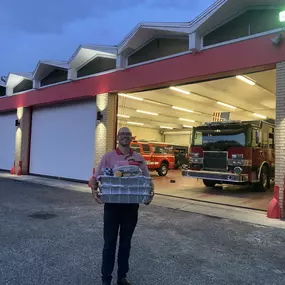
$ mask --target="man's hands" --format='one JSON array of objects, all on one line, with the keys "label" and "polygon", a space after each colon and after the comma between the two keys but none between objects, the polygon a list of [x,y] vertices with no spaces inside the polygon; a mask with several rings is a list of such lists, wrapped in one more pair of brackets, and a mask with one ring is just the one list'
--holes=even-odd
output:
[{"label": "man's hands", "polygon": [[143,204],[148,205],[152,202],[154,195],[154,185],[153,181],[151,181],[151,185],[152,191],[151,191],[149,199]]},{"label": "man's hands", "polygon": [[99,204],[103,204],[104,203],[100,200],[99,195],[100,192],[98,187],[98,183],[95,177],[93,177],[91,181],[91,185],[92,195],[95,201]]}]

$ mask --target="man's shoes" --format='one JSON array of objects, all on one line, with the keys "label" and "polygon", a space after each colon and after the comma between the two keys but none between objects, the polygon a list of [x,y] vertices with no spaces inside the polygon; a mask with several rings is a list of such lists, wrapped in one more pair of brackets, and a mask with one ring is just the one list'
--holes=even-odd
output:
[{"label": "man's shoes", "polygon": [[102,280],[102,285],[111,285],[111,282],[103,281]]},{"label": "man's shoes", "polygon": [[117,285],[131,285],[131,283],[125,278],[118,280]]}]

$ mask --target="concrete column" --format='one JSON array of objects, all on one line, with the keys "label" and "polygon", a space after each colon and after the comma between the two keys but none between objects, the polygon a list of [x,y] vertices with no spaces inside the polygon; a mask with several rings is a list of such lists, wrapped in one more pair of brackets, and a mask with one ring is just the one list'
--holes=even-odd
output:
[{"label": "concrete column", "polygon": [[33,82],[33,89],[39,89],[40,87],[40,81],[36,79],[34,79]]},{"label": "concrete column", "polygon": [[279,199],[279,204],[281,208],[281,217],[284,217],[284,189],[285,167],[285,62],[277,63],[276,72],[277,73],[276,80],[277,80],[276,85],[276,118],[275,141],[275,153],[276,158],[275,165],[275,185],[280,186]]},{"label": "concrete column", "polygon": [[68,80],[75,80],[77,77],[77,70],[73,68],[70,68],[68,71]]},{"label": "concrete column", "polygon": [[6,95],[9,96],[13,95],[13,88],[11,87],[6,87]]},{"label": "concrete column", "polygon": [[17,120],[19,121],[19,125],[16,130],[15,149],[15,155],[14,159],[16,164],[15,170],[17,174],[17,172],[19,168],[19,162],[22,166],[22,174],[28,174],[29,166],[29,159],[30,145],[31,123],[31,110],[32,109],[28,108],[19,107],[18,109],[17,107]]},{"label": "concrete column", "polygon": [[119,55],[117,55],[116,62],[116,68],[121,69],[125,69],[127,66],[127,57],[125,55],[121,54]]},{"label": "concrete column", "polygon": [[201,49],[201,37],[195,32],[196,33],[191,33],[189,36],[189,50],[191,50],[193,52],[199,52]]},{"label": "concrete column", "polygon": [[117,121],[117,116],[118,96],[117,94],[101,94],[96,96],[97,112],[101,112],[103,116],[101,120],[97,122],[95,137],[95,156],[94,167],[97,167],[102,157],[105,153],[113,150],[116,146]]}]

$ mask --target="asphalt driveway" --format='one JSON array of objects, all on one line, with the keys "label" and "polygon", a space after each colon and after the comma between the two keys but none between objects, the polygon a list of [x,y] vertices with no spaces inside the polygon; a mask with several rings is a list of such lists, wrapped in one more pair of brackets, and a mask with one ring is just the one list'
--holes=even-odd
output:
[{"label": "asphalt driveway", "polygon": [[[285,230],[258,226],[154,206],[143,207],[140,212],[140,220],[133,241],[130,276],[135,285],[149,285],[228,284],[285,284],[285,271],[284,267],[285,253]],[[0,179],[0,284],[38,285],[43,284],[49,285],[64,284],[100,285],[100,268],[102,244],[102,206],[95,204],[90,194],[5,179]]]}]

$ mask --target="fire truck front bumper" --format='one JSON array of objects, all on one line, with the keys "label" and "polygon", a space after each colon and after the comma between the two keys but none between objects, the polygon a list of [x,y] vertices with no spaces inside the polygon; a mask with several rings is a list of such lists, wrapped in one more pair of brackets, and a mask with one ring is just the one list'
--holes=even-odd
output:
[{"label": "fire truck front bumper", "polygon": [[238,174],[226,172],[221,172],[203,171],[191,170],[187,169],[183,169],[181,174],[185,177],[189,177],[193,178],[209,180],[217,181],[223,183],[244,183],[248,182],[248,175],[246,174]]}]

